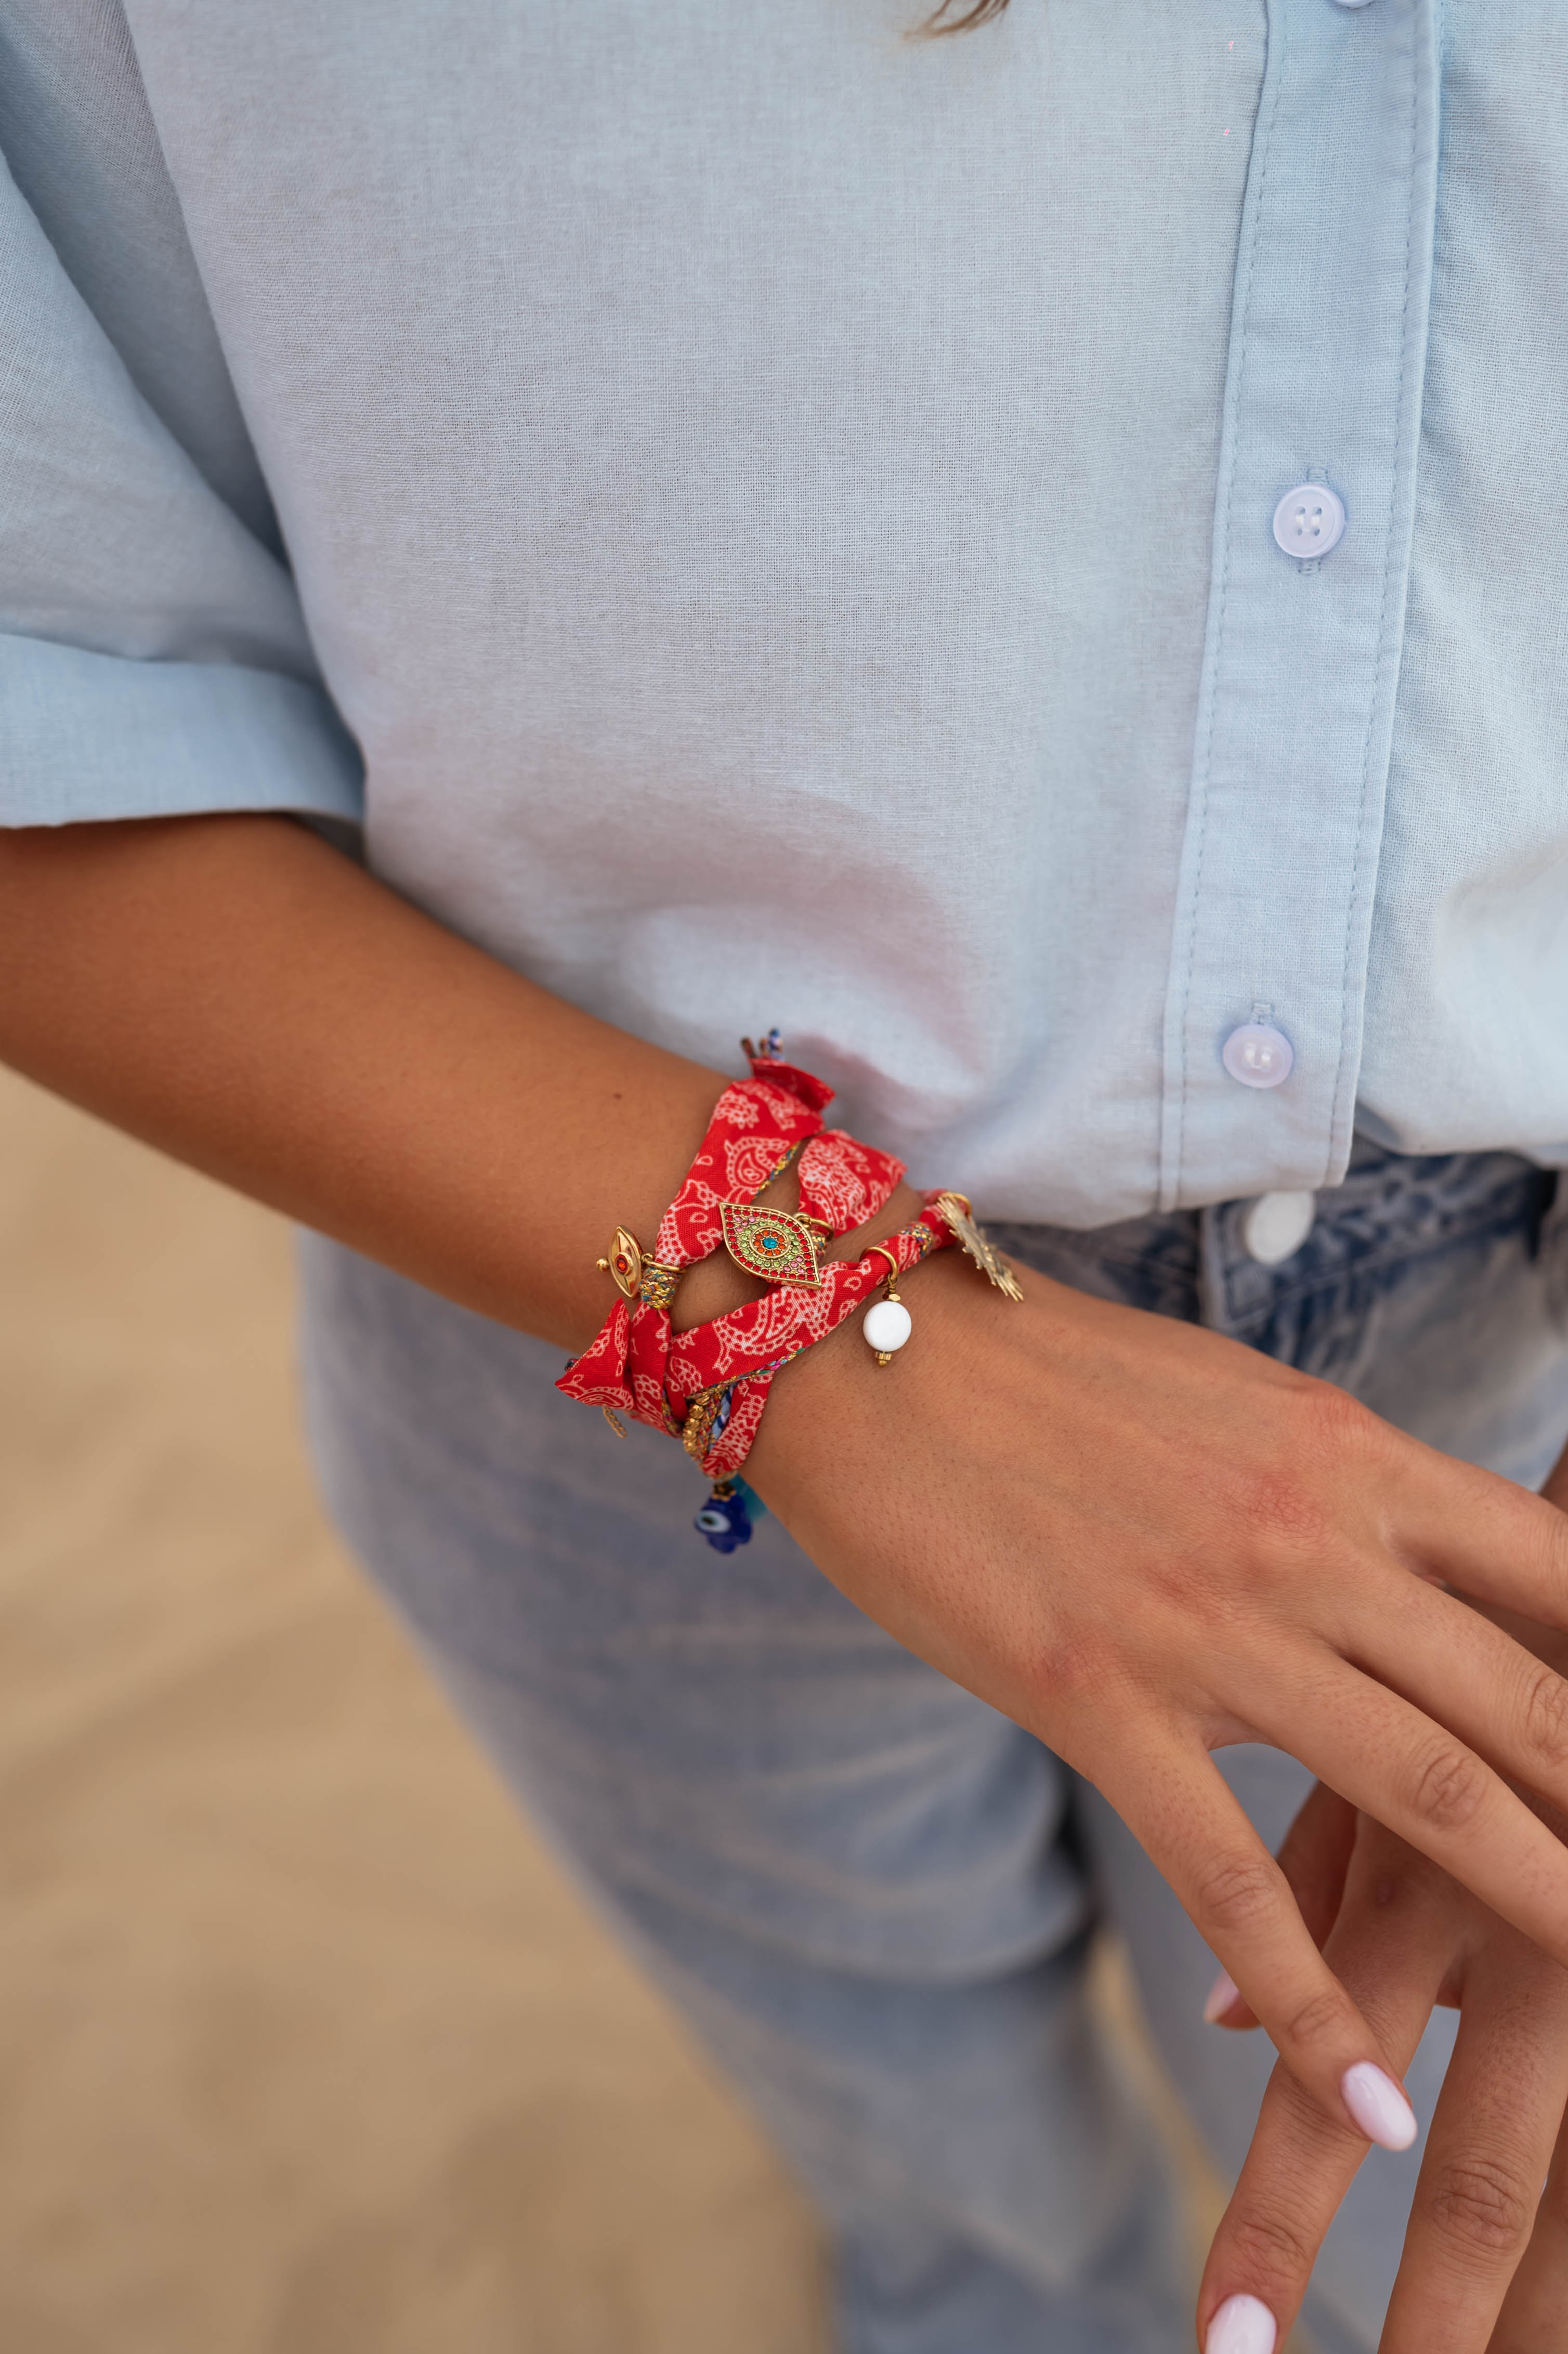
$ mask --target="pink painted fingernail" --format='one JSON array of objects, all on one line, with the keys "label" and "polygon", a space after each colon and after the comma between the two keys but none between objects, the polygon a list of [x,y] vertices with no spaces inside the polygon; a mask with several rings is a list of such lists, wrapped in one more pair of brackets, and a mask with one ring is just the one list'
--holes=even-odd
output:
[{"label": "pink painted fingernail", "polygon": [[1222,1969],[1212,1987],[1204,2004],[1202,2016],[1206,2023],[1215,2023],[1238,1999],[1239,1989],[1228,1972]]},{"label": "pink painted fingernail", "polygon": [[1373,2144],[1397,2152],[1410,2147],[1418,2131],[1416,2116],[1400,2087],[1388,2074],[1369,2061],[1353,2064],[1341,2078],[1340,2090],[1346,2107],[1357,2126]]},{"label": "pink painted fingernail", "polygon": [[1274,2354],[1277,2333],[1274,2317],[1261,2301],[1247,2294],[1237,2294],[1225,2300],[1213,2316],[1205,2340],[1204,2354]]}]

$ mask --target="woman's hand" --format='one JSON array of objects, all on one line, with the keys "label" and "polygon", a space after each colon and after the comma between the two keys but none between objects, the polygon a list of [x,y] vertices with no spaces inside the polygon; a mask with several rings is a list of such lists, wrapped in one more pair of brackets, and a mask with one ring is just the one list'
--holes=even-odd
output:
[{"label": "woman's hand", "polygon": [[[1299,1814],[1279,1858],[1308,1915],[1337,1917],[1324,1956],[1398,2066],[1408,2065],[1435,2004],[1457,2007],[1461,2016],[1456,2047],[1432,2124],[1382,2346],[1384,2354],[1563,2354],[1568,2327],[1568,1973],[1413,1849],[1319,1786]],[[1283,2069],[1276,2069],[1238,2186],[1211,2250],[1199,2302],[1200,2336],[1208,2354],[1269,2354],[1296,2315],[1325,2233],[1366,2152],[1366,2139],[1330,2120]],[[1223,2014],[1228,2027],[1252,2023],[1239,2000]]]},{"label": "woman's hand", "polygon": [[[1568,1973],[1420,1855],[1320,1784],[1304,1805],[1280,1850],[1279,1863],[1330,1963],[1401,2066],[1407,2065],[1436,2004],[1460,2009],[1459,2034],[1428,2139],[1383,2342],[1384,2354],[1563,2354],[1568,2327]],[[1241,2179],[1212,2248],[1200,2298],[1200,2331],[1211,2354],[1267,2354],[1296,2314],[1323,2237],[1365,2153],[1362,2140],[1334,2126],[1282,2070],[1275,2071]],[[1496,1610],[1489,1613],[1550,1669],[1568,1669],[1568,1642],[1561,1634]],[[1251,2011],[1221,1983],[1210,2015],[1230,2029],[1254,2024]],[[1547,1502],[1568,1508],[1568,1448],[1542,1490]],[[1548,1827],[1561,1838],[1568,1824],[1543,1809]]]},{"label": "woman's hand", "polygon": [[910,1648],[1042,1737],[1101,1789],[1166,1876],[1301,2084],[1347,2142],[1362,2132],[1401,2147],[1416,2129],[1396,2082],[1404,2045],[1379,2011],[1370,2026],[1319,1953],[1288,1887],[1207,1754],[1225,1743],[1259,1739],[1294,1755],[1565,1965],[1568,1961],[1568,1856],[1503,1776],[1568,1807],[1568,1682],[1434,1582],[1442,1578],[1560,1626],[1568,1620],[1568,1521],[1535,1496],[1417,1445],[1332,1389],[1206,1331],[1090,1299],[1024,1273],[1025,1304],[1010,1305],[953,1255],[905,1280],[916,1332],[893,1366],[879,1371],[850,1326],[781,1375],[747,1472],[810,1554],[852,1598]]}]

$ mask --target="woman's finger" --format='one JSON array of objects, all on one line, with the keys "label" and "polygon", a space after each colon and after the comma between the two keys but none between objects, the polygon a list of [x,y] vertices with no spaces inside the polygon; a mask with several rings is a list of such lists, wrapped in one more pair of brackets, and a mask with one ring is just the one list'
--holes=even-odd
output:
[{"label": "woman's finger", "polygon": [[[1544,2182],[1568,2098],[1568,1975],[1514,1938],[1491,1940],[1467,1973],[1457,2039],[1427,2141],[1383,2343],[1383,2354],[1485,2354],[1513,2276],[1531,2242]],[[1558,2305],[1555,2354],[1568,2342],[1568,2320]]]},{"label": "woman's finger", "polygon": [[[1568,2121],[1560,2129],[1546,2186],[1537,2211],[1530,2244],[1512,2281],[1492,2336],[1489,2354],[1559,2354],[1564,2340],[1564,2316],[1568,2314]],[[1568,1451],[1566,1447],[1542,1491],[1544,1500],[1568,1511]],[[1509,1623],[1515,1614],[1502,1613],[1505,1631],[1516,1631]],[[1529,1629],[1534,1641],[1541,1641],[1540,1628]],[[1552,1654],[1561,1661],[1562,1645]]]},{"label": "woman's finger", "polygon": [[1410,2146],[1417,2123],[1376,2036],[1319,1953],[1278,1865],[1201,1744],[1177,1738],[1142,1765],[1125,1747],[1098,1786],[1170,1882],[1195,1925],[1270,2037],[1287,2067],[1346,2134],[1358,2134],[1395,2150]]},{"label": "woman's finger", "polygon": [[[1319,1780],[1300,1807],[1277,1853],[1277,1861],[1314,1942],[1321,1950],[1338,1917],[1356,1836],[1357,1810]],[[1205,2020],[1234,2030],[1253,2029],[1258,2022],[1227,1973],[1222,1970],[1204,2005]]]},{"label": "woman's finger", "polygon": [[1560,1963],[1568,1965],[1568,1858],[1562,1844],[1492,1768],[1458,1736],[1393,1691],[1330,1654],[1321,1672],[1313,1675],[1286,1662],[1256,1678],[1255,1721],[1264,1737],[1287,1749],[1349,1801],[1433,1861]]},{"label": "woman's finger", "polygon": [[1563,1491],[1554,1487],[1552,1502],[1503,1478],[1408,1440],[1381,1468],[1387,1511],[1386,1538],[1392,1551],[1410,1566],[1439,1576],[1468,1594],[1507,1606],[1547,1626],[1568,1628],[1568,1512],[1560,1508]]},{"label": "woman's finger", "polygon": [[1568,2122],[1560,2128],[1548,2180],[1537,2210],[1530,2243],[1513,2278],[1489,2345],[1489,2354],[1562,2354],[1568,2314]]},{"label": "woman's finger", "polygon": [[[1267,2354],[1294,2321],[1325,2233],[1366,2153],[1366,2139],[1325,2115],[1281,2063],[1271,2078],[1240,2179],[1211,2248],[1198,2300],[1199,2335],[1206,2354]],[[1382,2046],[1403,2070],[1415,2051],[1450,1956],[1455,1896],[1440,1874],[1369,1825],[1362,1836],[1380,1855],[1381,1870],[1369,1870],[1365,1850],[1359,1844],[1340,1919],[1324,1956],[1373,2023]]]},{"label": "woman's finger", "polygon": [[1458,1734],[1509,1777],[1568,1812],[1568,1680],[1480,1613],[1455,1596],[1414,1580],[1403,1591],[1400,1621],[1392,1643],[1385,1614],[1370,1607],[1340,1630],[1340,1645],[1365,1670]]},{"label": "woman's finger", "polygon": [[1357,1836],[1357,1809],[1324,1783],[1318,1781],[1299,1808],[1277,1854],[1307,1926],[1320,1949],[1325,1946],[1340,1913]]}]

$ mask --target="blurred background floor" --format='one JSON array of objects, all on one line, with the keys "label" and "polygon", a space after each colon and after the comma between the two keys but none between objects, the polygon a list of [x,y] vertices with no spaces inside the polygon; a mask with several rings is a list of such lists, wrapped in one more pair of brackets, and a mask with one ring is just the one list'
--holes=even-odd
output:
[{"label": "blurred background floor", "polygon": [[[823,2354],[819,2259],[810,2222],[772,2157],[662,2006],[634,1978],[527,1831],[323,1525],[296,1428],[291,1374],[290,1240],[284,1225],[0,1072],[0,2349],[10,2354]],[[1196,2228],[1213,2216],[1213,2189],[1186,2143]]]}]

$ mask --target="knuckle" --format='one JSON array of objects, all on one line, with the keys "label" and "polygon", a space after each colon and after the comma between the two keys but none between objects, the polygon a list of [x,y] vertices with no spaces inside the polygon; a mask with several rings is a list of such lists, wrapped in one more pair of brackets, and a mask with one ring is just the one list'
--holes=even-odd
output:
[{"label": "knuckle", "polygon": [[1240,1520],[1256,1541],[1284,1548],[1292,1553],[1323,1550],[1332,1532],[1332,1513],[1329,1499],[1316,1489],[1310,1477],[1291,1469],[1271,1468],[1256,1471],[1246,1482],[1238,1501]]},{"label": "knuckle", "polygon": [[1556,1770],[1568,1764],[1568,1683],[1550,1668],[1542,1665],[1531,1674],[1524,1704],[1524,1738],[1540,1763]]},{"label": "knuckle", "polygon": [[1255,2200],[1233,2214],[1226,2226],[1227,2251],[1238,2277],[1258,2288],[1301,2282],[1310,2271],[1315,2252],[1299,2216],[1282,2204]]},{"label": "knuckle", "polygon": [[1417,1917],[1424,1924],[1431,1923],[1434,1932],[1452,1919],[1457,1902],[1463,1901],[1455,1881],[1442,1867],[1417,1852],[1410,1861],[1393,1861],[1378,1869],[1370,1878],[1365,1891],[1372,1908],[1385,1919]]},{"label": "knuckle", "polygon": [[1319,1455],[1338,1464],[1349,1457],[1360,1458],[1374,1449],[1383,1426],[1378,1417],[1344,1390],[1325,1382],[1315,1383],[1300,1400],[1304,1437]]},{"label": "knuckle", "polygon": [[1437,2168],[1425,2199],[1429,2220],[1444,2237],[1469,2254],[1488,2260],[1515,2254],[1530,2241],[1537,2203],[1517,2173],[1497,2159],[1473,2155],[1452,2158]]},{"label": "knuckle", "polygon": [[1414,1762],[1410,1779],[1410,1804],[1415,1817],[1431,1829],[1444,1831],[1462,1830],[1473,1822],[1484,1804],[1489,1787],[1488,1771],[1478,1758],[1452,1742],[1442,1742],[1423,1751]]},{"label": "knuckle", "polygon": [[1489,1482],[1486,1500],[1496,1516],[1499,1532],[1531,1572],[1556,1586],[1560,1595],[1568,1581],[1568,1514],[1562,1508],[1568,1496],[1554,1496],[1551,1501],[1524,1490],[1506,1489],[1499,1494]]},{"label": "knuckle", "polygon": [[1326,1988],[1318,1991],[1293,2014],[1283,2032],[1286,2040],[1294,2050],[1304,2051],[1342,2032],[1346,2024],[1349,2006],[1336,1988]]},{"label": "knuckle", "polygon": [[1316,1560],[1344,1558],[1348,1542],[1347,1495],[1387,1450],[1392,1434],[1375,1415],[1333,1385],[1310,1380],[1290,1398],[1273,1431],[1276,1441],[1266,1462],[1253,1462],[1237,1470],[1227,1501],[1241,1524],[1249,1529],[1266,1561],[1271,1552],[1287,1555],[1293,1567],[1307,1552]]},{"label": "knuckle", "polygon": [[1277,1903],[1281,1880],[1271,1860],[1262,1855],[1236,1854],[1211,1857],[1201,1866],[1195,1890],[1195,1903],[1200,1928],[1220,1934],[1240,1934],[1268,1916]]},{"label": "knuckle", "polygon": [[1033,1672],[1037,1699],[1060,1709],[1080,1701],[1104,1695],[1113,1665],[1108,1650],[1097,1639],[1079,1635],[1044,1646]]},{"label": "knuckle", "polygon": [[1377,1915],[1415,1917],[1433,1938],[1450,1935],[1457,1917],[1470,1900],[1444,1865],[1384,1826],[1363,1819],[1358,1833],[1357,1857],[1366,1874],[1361,1885],[1366,1901]]}]

